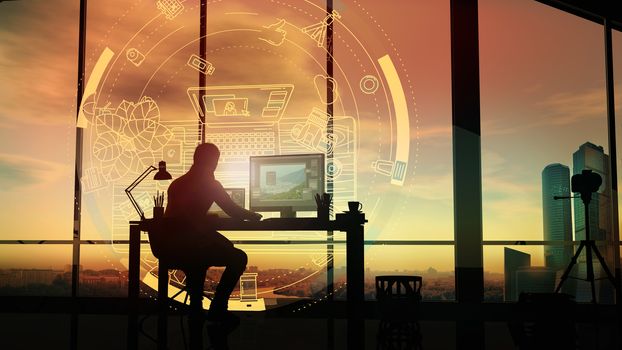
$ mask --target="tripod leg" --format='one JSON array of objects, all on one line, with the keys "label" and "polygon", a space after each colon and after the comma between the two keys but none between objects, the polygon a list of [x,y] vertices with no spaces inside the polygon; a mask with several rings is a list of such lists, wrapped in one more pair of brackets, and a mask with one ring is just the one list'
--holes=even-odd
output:
[{"label": "tripod leg", "polygon": [[592,242],[592,248],[598,259],[610,282],[613,284],[614,288],[617,288],[616,281],[614,276],[609,269],[604,259],[594,242]]},{"label": "tripod leg", "polygon": [[591,286],[592,303],[596,303],[595,281],[593,268],[592,247],[593,241],[587,241],[586,257],[587,273],[587,281],[589,281]]},{"label": "tripod leg", "polygon": [[560,281],[555,290],[555,293],[558,293],[561,289],[561,288],[568,276],[574,266],[577,262],[579,256],[581,252],[585,245],[584,241],[581,241],[580,245],[576,252],[572,258],[570,263],[566,269],[561,277]]}]

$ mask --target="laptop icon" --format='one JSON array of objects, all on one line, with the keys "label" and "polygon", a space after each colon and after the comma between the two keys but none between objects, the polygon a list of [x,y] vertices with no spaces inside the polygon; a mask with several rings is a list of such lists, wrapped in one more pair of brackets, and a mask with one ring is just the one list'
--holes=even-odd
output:
[{"label": "laptop icon", "polygon": [[188,95],[196,113],[205,119],[205,126],[206,140],[217,145],[221,152],[221,162],[226,163],[248,162],[250,156],[271,155],[279,154],[279,123],[290,100],[294,88],[293,84],[264,84],[260,85],[236,85],[226,86],[192,87],[187,90]]}]

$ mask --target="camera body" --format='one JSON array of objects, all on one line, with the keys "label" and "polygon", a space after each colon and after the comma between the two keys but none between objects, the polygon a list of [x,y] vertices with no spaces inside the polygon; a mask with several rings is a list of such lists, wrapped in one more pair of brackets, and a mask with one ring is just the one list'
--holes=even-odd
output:
[{"label": "camera body", "polygon": [[592,172],[592,170],[584,169],[581,174],[576,174],[572,176],[571,181],[571,188],[572,192],[576,193],[580,193],[583,199],[590,199],[592,193],[597,192],[600,187],[602,183],[602,177],[597,173]]}]

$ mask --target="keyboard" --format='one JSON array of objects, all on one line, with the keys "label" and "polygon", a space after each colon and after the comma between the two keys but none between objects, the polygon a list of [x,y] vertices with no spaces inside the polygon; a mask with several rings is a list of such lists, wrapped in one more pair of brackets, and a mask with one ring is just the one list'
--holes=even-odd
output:
[{"label": "keyboard", "polygon": [[219,147],[221,153],[220,158],[223,162],[235,162],[248,161],[249,156],[276,155],[276,140],[275,133],[271,131],[256,131],[254,132],[231,132],[206,135],[206,139]]}]

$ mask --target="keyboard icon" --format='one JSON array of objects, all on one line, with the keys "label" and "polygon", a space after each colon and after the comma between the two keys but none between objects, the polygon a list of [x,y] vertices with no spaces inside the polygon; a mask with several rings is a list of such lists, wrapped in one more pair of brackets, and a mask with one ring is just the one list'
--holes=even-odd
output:
[{"label": "keyboard icon", "polygon": [[250,156],[275,155],[275,150],[277,146],[276,137],[274,131],[255,131],[253,132],[231,132],[206,135],[206,139],[219,147],[221,153],[220,160],[226,163],[233,162],[239,162],[248,161]]}]

